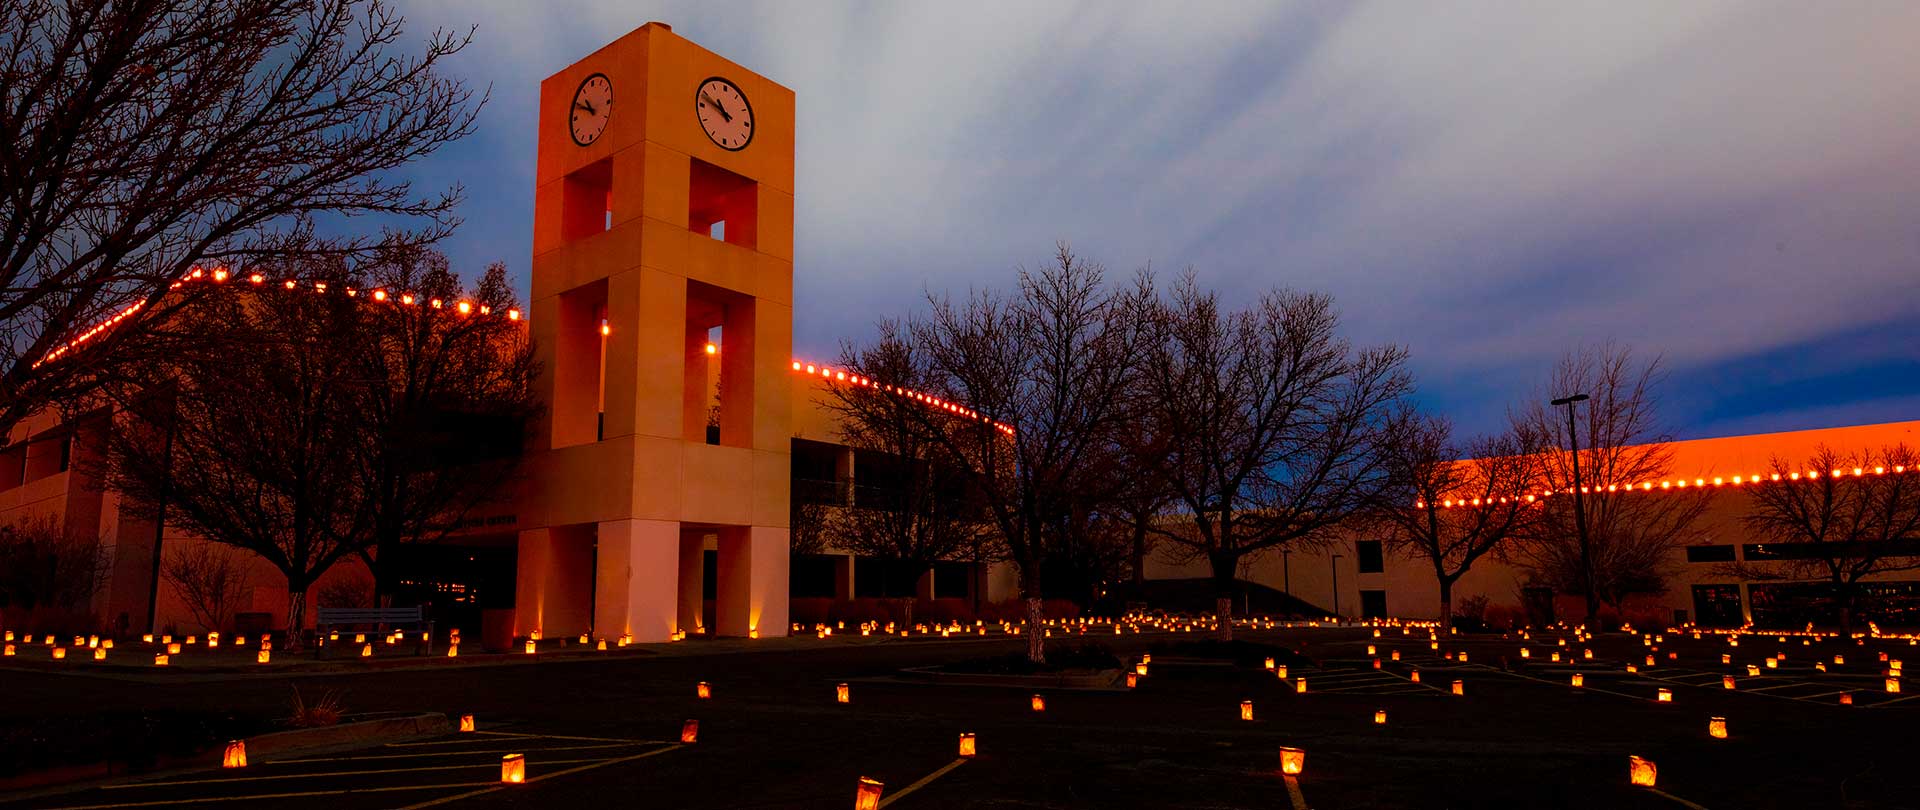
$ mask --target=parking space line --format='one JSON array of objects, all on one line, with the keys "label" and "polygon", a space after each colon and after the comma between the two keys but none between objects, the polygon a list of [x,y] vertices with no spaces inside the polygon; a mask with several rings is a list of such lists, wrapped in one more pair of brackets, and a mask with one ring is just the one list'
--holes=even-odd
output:
[{"label": "parking space line", "polygon": [[476,751],[468,750],[361,756],[323,757],[279,760],[272,760],[267,764],[281,764],[369,760],[402,759],[490,754],[526,753],[532,751],[563,751],[588,750],[630,747],[637,745],[653,744],[646,742],[624,743],[575,746],[562,746],[535,748],[519,747]]},{"label": "parking space line", "polygon": [[[486,762],[449,765],[426,766],[406,768],[345,771],[327,771],[307,773],[248,776],[238,776],[223,778],[161,781],[100,785],[101,790],[115,790],[135,788],[212,784],[227,784],[260,781],[390,774],[471,768],[498,768],[498,761]],[[597,759],[574,759],[550,761],[542,760],[543,764],[569,764],[600,761]]]},{"label": "parking space line", "polygon": [[122,808],[138,808],[201,804],[205,803],[299,798],[366,793],[468,788],[491,783],[470,783],[369,787],[345,789],[217,797],[198,797],[177,799],[46,808],[42,810],[118,810]]},{"label": "parking space line", "polygon": [[540,734],[520,734],[504,732],[492,732],[478,731],[472,733],[480,735],[495,736],[506,736],[574,741],[605,742],[611,742],[641,744],[665,744],[674,742],[669,740],[635,739],[580,736]]},{"label": "parking space line", "polygon": [[1651,793],[1667,799],[1693,810],[1708,810],[1705,807],[1685,799],[1673,795],[1658,789],[1650,787],[1646,789]]},{"label": "parking space line", "polygon": [[1297,777],[1292,775],[1284,775],[1283,779],[1288,793],[1290,803],[1293,810],[1310,810],[1299,786]]},{"label": "parking space line", "polygon": [[955,769],[967,762],[967,758],[963,757],[954,760],[946,765],[914,782],[881,801],[879,807],[884,808],[914,792]]},{"label": "parking space line", "polygon": [[[528,778],[525,783],[530,784],[548,779],[602,767],[633,761],[684,748],[684,744],[676,743],[637,754],[585,765]],[[415,810],[447,804],[464,799],[501,791],[506,786],[495,784],[485,788],[405,806],[397,810]]]}]

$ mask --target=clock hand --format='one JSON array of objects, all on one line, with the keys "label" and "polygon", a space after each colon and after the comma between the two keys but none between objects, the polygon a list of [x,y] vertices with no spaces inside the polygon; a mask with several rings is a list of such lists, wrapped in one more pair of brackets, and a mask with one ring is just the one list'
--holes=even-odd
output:
[{"label": "clock hand", "polygon": [[706,102],[717,110],[722,115],[724,120],[730,123],[733,117],[727,112],[723,106],[703,91],[701,96]]},{"label": "clock hand", "polygon": [[596,115],[597,113],[594,107],[590,103],[584,102],[579,102],[574,105],[577,108],[586,110],[590,115]]}]

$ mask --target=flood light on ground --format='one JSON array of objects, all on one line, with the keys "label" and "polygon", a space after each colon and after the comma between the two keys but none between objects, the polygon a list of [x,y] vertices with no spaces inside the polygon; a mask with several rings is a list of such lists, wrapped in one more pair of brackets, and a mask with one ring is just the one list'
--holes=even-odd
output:
[{"label": "flood light on ground", "polygon": [[1279,753],[1281,772],[1286,775],[1293,776],[1303,774],[1305,753],[1303,749],[1283,746],[1279,748]]},{"label": "flood light on ground", "polygon": [[501,782],[508,784],[520,784],[525,782],[525,759],[523,754],[515,753],[503,755],[501,763]]},{"label": "flood light on ground", "polygon": [[882,782],[865,776],[860,776],[858,784],[854,810],[878,810],[884,786]]},{"label": "flood light on ground", "polygon": [[1631,784],[1644,787],[1654,787],[1657,780],[1657,767],[1653,762],[1638,756],[1629,756],[1629,775]]}]

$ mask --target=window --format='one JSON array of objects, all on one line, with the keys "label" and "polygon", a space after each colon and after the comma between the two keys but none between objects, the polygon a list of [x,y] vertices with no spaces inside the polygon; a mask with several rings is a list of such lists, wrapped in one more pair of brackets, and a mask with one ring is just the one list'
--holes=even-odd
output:
[{"label": "window", "polygon": [[1384,569],[1384,563],[1382,545],[1381,541],[1357,541],[1355,545],[1356,559],[1359,573],[1382,573]]},{"label": "window", "polygon": [[1386,591],[1382,590],[1360,590],[1361,616],[1364,619],[1380,619],[1387,618]]},{"label": "window", "polygon": [[1687,562],[1692,563],[1721,562],[1735,562],[1735,545],[1701,545],[1687,547],[1686,552]]}]

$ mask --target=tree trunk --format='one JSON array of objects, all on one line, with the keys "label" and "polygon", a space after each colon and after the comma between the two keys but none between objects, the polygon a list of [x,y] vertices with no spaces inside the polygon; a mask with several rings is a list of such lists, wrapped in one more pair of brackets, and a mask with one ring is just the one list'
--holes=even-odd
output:
[{"label": "tree trunk", "polygon": [[1843,639],[1851,637],[1853,626],[1853,605],[1854,601],[1853,588],[1845,583],[1841,583],[1836,590],[1841,594],[1839,599],[1840,619],[1840,629]]},{"label": "tree trunk", "polygon": [[1031,662],[1045,664],[1044,628],[1042,626],[1044,619],[1044,600],[1037,596],[1028,596],[1025,600],[1026,606],[1028,655]]},{"label": "tree trunk", "polygon": [[306,606],[306,596],[304,587],[297,590],[290,587],[287,617],[287,626],[285,648],[288,652],[298,652],[302,647],[302,636]]},{"label": "tree trunk", "polygon": [[1440,621],[1443,629],[1450,629],[1453,625],[1453,612],[1452,589],[1453,584],[1451,580],[1441,579],[1439,583]]},{"label": "tree trunk", "polygon": [[1045,655],[1044,604],[1041,591],[1038,563],[1035,561],[1021,567],[1022,593],[1025,599],[1028,651],[1029,660],[1038,664],[1045,664]]},{"label": "tree trunk", "polygon": [[1210,556],[1215,593],[1216,616],[1217,626],[1215,633],[1216,639],[1223,642],[1229,642],[1233,640],[1232,618],[1233,614],[1233,592],[1236,581],[1234,576],[1237,559],[1230,555],[1216,554]]},{"label": "tree trunk", "polygon": [[1135,599],[1143,599],[1144,580],[1144,570],[1145,550],[1147,531],[1147,525],[1144,518],[1134,524],[1133,528],[1132,561],[1132,580],[1135,587]]}]

